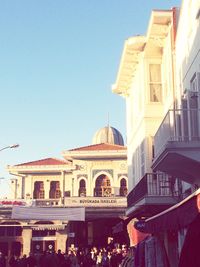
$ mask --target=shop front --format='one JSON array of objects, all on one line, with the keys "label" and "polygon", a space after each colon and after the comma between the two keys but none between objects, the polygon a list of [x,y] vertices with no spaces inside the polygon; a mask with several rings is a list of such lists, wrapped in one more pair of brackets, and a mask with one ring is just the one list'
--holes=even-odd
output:
[{"label": "shop front", "polygon": [[[139,230],[146,233],[151,233],[153,237],[158,239],[158,242],[162,241],[165,246],[164,247],[168,256],[170,266],[177,266],[181,267],[192,266],[199,266],[200,261],[198,247],[199,247],[200,227],[200,188],[198,190],[182,201],[168,209],[154,216],[143,221],[139,221],[135,223],[135,227]],[[154,253],[154,250],[151,251]]]}]

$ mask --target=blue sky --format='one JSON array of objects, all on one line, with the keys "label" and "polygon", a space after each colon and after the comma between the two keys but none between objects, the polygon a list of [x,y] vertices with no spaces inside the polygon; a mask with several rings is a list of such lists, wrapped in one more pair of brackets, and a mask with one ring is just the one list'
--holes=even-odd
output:
[{"label": "blue sky", "polygon": [[[126,142],[125,100],[111,92],[111,85],[115,82],[124,42],[130,36],[146,33],[150,15],[152,9],[169,9],[174,6],[180,6],[181,0],[87,0],[35,0],[29,1],[25,0],[15,1],[8,0],[0,2],[0,82],[1,97],[0,118],[1,123],[0,148],[15,143],[19,143],[20,147],[14,150],[8,149],[0,152],[0,177],[10,178],[5,169],[6,165],[12,165],[49,157],[56,157],[61,158],[61,151],[91,144],[93,136],[96,131],[108,124],[108,113],[110,125],[117,128],[122,134]],[[0,196],[7,186],[5,181],[0,179]]]}]

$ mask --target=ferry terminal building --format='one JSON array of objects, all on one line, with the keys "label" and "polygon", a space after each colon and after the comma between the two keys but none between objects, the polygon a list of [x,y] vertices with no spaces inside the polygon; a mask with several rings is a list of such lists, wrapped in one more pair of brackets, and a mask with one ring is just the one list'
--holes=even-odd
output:
[{"label": "ferry terminal building", "polygon": [[[11,184],[13,191],[12,201],[0,205],[0,215],[1,219],[0,232],[0,249],[8,256],[15,254],[19,255],[32,253],[42,253],[42,251],[50,249],[57,251],[59,248],[64,253],[69,246],[81,247],[82,246],[107,246],[110,240],[114,239],[114,242],[123,243],[128,243],[126,234],[123,231],[122,222],[124,218],[127,205],[126,197],[128,188],[127,169],[127,151],[121,133],[113,127],[105,127],[96,132],[93,139],[92,145],[66,150],[62,152],[63,159],[49,158],[23,163],[16,165],[7,167],[8,171],[14,178],[11,179]],[[17,200],[19,205],[12,203]]]}]

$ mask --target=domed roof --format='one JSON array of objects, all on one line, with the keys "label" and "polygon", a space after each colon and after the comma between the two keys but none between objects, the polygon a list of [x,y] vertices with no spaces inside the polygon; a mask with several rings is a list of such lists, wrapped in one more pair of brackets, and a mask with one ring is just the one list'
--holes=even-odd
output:
[{"label": "domed roof", "polygon": [[107,127],[102,128],[96,132],[93,138],[92,144],[108,143],[109,144],[121,145],[124,146],[124,142],[123,138],[121,134],[116,128],[107,126]]}]

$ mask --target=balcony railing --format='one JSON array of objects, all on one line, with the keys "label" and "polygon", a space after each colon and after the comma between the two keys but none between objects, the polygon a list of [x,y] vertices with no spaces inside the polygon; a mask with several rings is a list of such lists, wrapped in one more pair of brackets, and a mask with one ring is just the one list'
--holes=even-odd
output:
[{"label": "balcony railing", "polygon": [[134,188],[128,195],[127,202],[128,200],[128,207],[135,205],[137,202],[145,198],[150,197],[163,197],[161,196],[170,197],[177,197],[178,195],[178,188],[177,181],[162,173],[156,174],[151,173],[147,173],[139,182]]},{"label": "balcony railing", "polygon": [[61,198],[57,198],[59,199],[33,199],[32,201],[32,205],[34,206],[47,207],[60,206],[62,205]]},{"label": "balcony railing", "polygon": [[200,110],[198,109],[179,109],[175,110],[169,110],[162,122],[157,132],[154,137],[154,157],[156,158],[162,151],[165,146],[168,142],[183,142],[200,141]]}]

